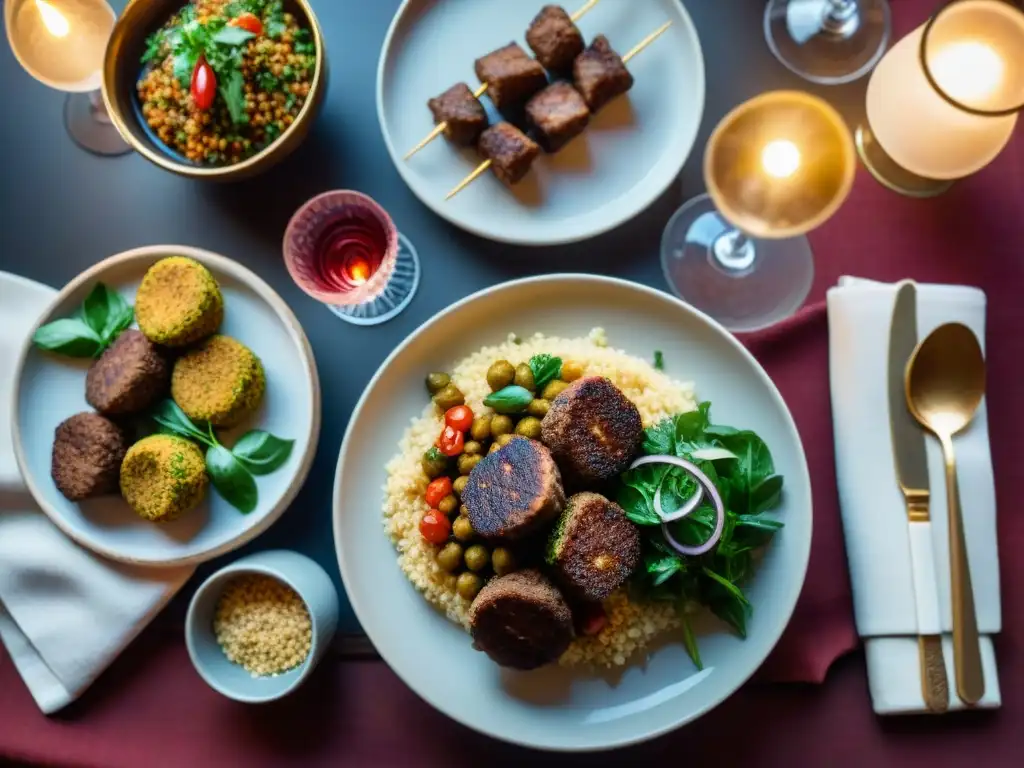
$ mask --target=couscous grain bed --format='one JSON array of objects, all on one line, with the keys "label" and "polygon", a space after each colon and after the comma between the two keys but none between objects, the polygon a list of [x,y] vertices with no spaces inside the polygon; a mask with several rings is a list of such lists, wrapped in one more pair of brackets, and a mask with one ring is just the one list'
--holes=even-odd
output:
[{"label": "couscous grain bed", "polygon": [[[482,402],[493,392],[487,374],[494,360],[506,360],[515,367],[542,353],[561,357],[573,376],[603,376],[612,381],[639,410],[644,427],[650,427],[670,416],[697,408],[692,385],[675,381],[642,360],[609,347],[603,330],[595,328],[587,337],[568,339],[538,335],[521,340],[513,334],[502,344],[483,348],[457,363],[450,372],[450,383],[464,395],[464,402],[479,419],[492,413]],[[424,455],[434,444],[445,417],[432,402],[406,429],[399,446],[399,453],[388,463],[383,514],[385,527],[398,552],[398,564],[414,586],[453,621],[468,629],[470,600],[459,595],[456,575],[437,564],[435,547],[422,536],[418,525],[429,508],[424,496],[429,480],[421,463]],[[613,593],[603,604],[608,619],[598,633],[576,637],[560,658],[560,663],[569,666],[611,667],[626,664],[631,655],[646,648],[659,635],[680,625],[673,605],[655,602],[631,602],[624,588]]]},{"label": "couscous grain bed", "polygon": [[236,164],[269,146],[295,121],[309,95],[316,63],[316,50],[311,31],[300,26],[294,14],[284,12],[282,0],[196,0],[186,5],[149,39],[141,62],[147,67],[137,83],[142,116],[160,141],[192,162],[209,165]]}]

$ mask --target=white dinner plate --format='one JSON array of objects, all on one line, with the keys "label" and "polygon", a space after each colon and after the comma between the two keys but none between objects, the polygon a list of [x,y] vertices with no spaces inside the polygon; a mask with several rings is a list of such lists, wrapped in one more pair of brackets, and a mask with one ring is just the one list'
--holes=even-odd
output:
[{"label": "white dinner plate", "polygon": [[[384,140],[402,178],[427,206],[455,225],[488,239],[520,244],[547,245],[583,240],[609,230],[636,216],[657,199],[677,177],[695,144],[705,101],[704,65],[697,31],[680,0],[602,0],[577,22],[587,42],[603,32],[621,56],[668,20],[673,26],[627,65],[636,81],[631,91],[605,107],[582,134],[555,155],[542,155],[522,182],[510,190],[489,172],[448,202],[444,196],[481,161],[473,151],[456,147],[441,137],[407,161],[402,157],[435,127],[426,101],[460,81],[478,87],[473,60],[514,40],[525,46],[525,29],[544,3],[501,0],[405,0],[395,17],[384,42],[378,69],[377,104]],[[486,95],[482,99],[492,122],[500,118]],[[573,0],[565,7],[571,14],[584,0]]]},{"label": "white dinner plate", "polygon": [[[418,329],[384,361],[355,408],[342,445],[334,489],[334,534],[340,567],[347,593],[361,624],[384,659],[417,694],[455,720],[497,738],[532,747],[557,750],[598,750],[642,741],[691,721],[724,700],[749,678],[773,649],[789,620],[803,584],[810,551],[812,525],[810,480],[802,445],[790,412],[765,371],[735,338],[709,318],[665,293],[624,281],[588,275],[553,275],[506,283],[465,298]],[[648,360],[661,349],[667,373],[677,381],[695,381],[698,398],[711,401],[714,422],[753,430],[765,440],[785,481],[782,505],[773,514],[786,524],[769,545],[747,592],[754,609],[745,640],[719,628],[705,627],[698,639],[705,670],[698,672],[679,642],[666,642],[646,659],[608,677],[551,666],[530,672],[501,671],[485,654],[473,650],[470,636],[427,603],[401,572],[382,521],[386,462],[395,454],[404,431],[425,405],[424,377],[430,371],[449,370],[456,361],[486,345],[502,343],[511,331],[525,338],[536,332],[563,337],[581,337],[598,325],[606,330],[609,345]]]},{"label": "white dinner plate", "polygon": [[313,353],[296,317],[272,288],[251,271],[228,258],[188,246],[164,245],[140,248],[107,258],[78,276],[59,292],[32,331],[42,324],[73,314],[98,281],[120,292],[131,305],[146,269],[164,256],[185,255],[205,264],[220,284],[226,309],[220,333],[234,337],[251,348],[263,363],[267,381],[263,404],[247,422],[221,436],[226,445],[249,429],[258,428],[295,441],[289,460],[274,473],[256,478],[260,498],[256,510],[243,515],[210,488],[201,506],[169,523],[155,524],[139,518],[120,496],[112,495],[77,503],[67,500],[57,489],[49,473],[55,428],[74,413],[92,410],[85,400],[85,377],[89,362],[43,352],[26,337],[17,363],[12,408],[12,435],[17,462],[25,483],[40,507],[62,531],[80,544],[112,559],[144,565],[165,566],[202,562],[243,545],[268,528],[290,504],[305,479],[315,453],[320,427],[320,390]]}]

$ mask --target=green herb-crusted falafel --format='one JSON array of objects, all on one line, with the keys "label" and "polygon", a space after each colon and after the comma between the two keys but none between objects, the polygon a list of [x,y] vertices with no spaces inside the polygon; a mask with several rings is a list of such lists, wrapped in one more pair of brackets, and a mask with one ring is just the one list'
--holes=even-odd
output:
[{"label": "green herb-crusted falafel", "polygon": [[257,409],[265,392],[265,373],[259,358],[243,344],[229,336],[217,335],[205,341],[197,348],[184,354],[175,364],[172,376],[171,392],[174,400],[193,421],[210,423],[215,427],[230,427],[237,424]]},{"label": "green herb-crusted falafel", "polygon": [[174,519],[196,507],[204,497],[208,483],[203,453],[195,444],[181,437],[159,434],[142,439],[129,449],[121,465],[120,476],[121,493],[129,505],[144,519],[156,522],[166,522]]},{"label": "green herb-crusted falafel", "polygon": [[146,273],[136,295],[135,314],[140,329],[151,342],[170,347],[181,347],[201,340],[216,332],[223,320],[224,304],[220,289],[214,277],[205,266],[188,257],[174,256],[157,261]]}]

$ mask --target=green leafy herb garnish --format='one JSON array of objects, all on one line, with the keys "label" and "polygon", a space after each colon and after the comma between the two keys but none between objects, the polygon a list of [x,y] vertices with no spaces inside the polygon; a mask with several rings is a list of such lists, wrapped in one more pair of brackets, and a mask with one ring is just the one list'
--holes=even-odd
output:
[{"label": "green leafy herb garnish", "polygon": [[664,370],[664,361],[663,354],[661,350],[655,350],[654,355],[654,360],[653,367],[658,371]]},{"label": "green leafy herb garnish", "polygon": [[[663,454],[681,457],[697,465],[715,485],[727,510],[722,535],[714,550],[694,558],[681,555],[666,542],[653,498],[660,487],[663,509],[675,509],[692,496],[697,485],[691,476],[672,465],[644,465],[621,475],[616,497],[630,519],[642,528],[643,566],[634,573],[632,587],[648,599],[674,601],[679,609],[685,647],[698,669],[703,667],[686,606],[697,604],[708,608],[744,638],[751,607],[742,585],[754,574],[754,552],[768,544],[784,523],[765,515],[780,504],[783,486],[783,477],[776,474],[769,448],[755,432],[710,423],[710,403],[704,402],[691,412],[677,415],[645,430],[643,452],[648,455]],[[673,537],[685,545],[696,546],[708,540],[715,528],[715,511],[709,504],[703,504],[687,517],[669,524]]]},{"label": "green leafy herb garnish", "polygon": [[141,59],[141,63],[145,64],[157,58],[161,53],[163,49],[165,41],[164,30],[158,30],[146,39],[146,49]]},{"label": "green leafy herb garnish", "polygon": [[210,38],[212,42],[229,46],[237,46],[257,36],[248,30],[233,26],[225,26],[220,29]]},{"label": "green leafy herb garnish", "polygon": [[540,354],[532,357],[529,362],[529,365],[533,374],[535,387],[537,392],[541,392],[545,385],[559,376],[561,372],[562,359],[548,354]]},{"label": "green leafy herb garnish", "polygon": [[264,26],[267,36],[273,39],[278,39],[285,33],[286,27],[283,16],[283,3],[279,0],[271,0],[266,5],[266,17],[264,22]]},{"label": "green leafy herb garnish", "polygon": [[258,502],[258,492],[254,476],[269,474],[282,466],[291,454],[294,441],[280,438],[261,430],[253,430],[244,434],[230,450],[220,443],[211,426],[204,429],[197,425],[171,400],[164,400],[149,415],[163,433],[175,435],[198,442],[206,447],[206,469],[214,487],[226,501],[243,513],[253,512]]},{"label": "green leafy herb garnish", "polygon": [[248,116],[246,112],[246,102],[244,92],[244,77],[240,70],[231,70],[226,83],[222,82],[218,89],[227,106],[233,123],[238,124],[248,123]]},{"label": "green leafy herb garnish", "polygon": [[42,349],[70,357],[83,358],[98,357],[134,319],[133,309],[120,294],[98,282],[86,297],[76,317],[60,319],[42,326],[33,334],[33,342]]},{"label": "green leafy herb garnish", "polygon": [[534,398],[533,393],[521,386],[511,385],[494,392],[484,399],[484,405],[492,408],[499,413],[509,414],[524,411]]}]

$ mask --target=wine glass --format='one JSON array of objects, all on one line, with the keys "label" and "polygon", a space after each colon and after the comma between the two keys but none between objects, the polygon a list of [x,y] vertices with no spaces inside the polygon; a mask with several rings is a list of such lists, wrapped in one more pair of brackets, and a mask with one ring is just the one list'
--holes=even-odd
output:
[{"label": "wine glass", "polygon": [[22,68],[35,79],[53,89],[68,93],[64,107],[65,126],[72,139],[82,148],[99,155],[121,155],[131,150],[110,120],[103,103],[100,89],[105,48],[116,19],[115,13],[105,0],[4,0],[5,23],[9,45]]},{"label": "wine glass", "polygon": [[393,318],[407,307],[418,289],[421,271],[418,255],[411,242],[399,233],[387,212],[371,198],[359,192],[340,190],[321,194],[305,203],[295,214],[287,226],[284,241],[284,257],[289,273],[302,290],[325,305],[343,321],[362,326],[377,325]]},{"label": "wine glass", "polygon": [[789,69],[809,81],[821,84],[839,84],[856,80],[870,71],[884,54],[892,31],[891,13],[888,0],[770,0],[765,12],[764,25],[767,42],[774,55]]},{"label": "wine glass", "polygon": [[676,295],[734,332],[748,332],[772,325],[797,311],[809,292],[814,274],[812,252],[805,234],[829,219],[851,192],[856,161],[852,137],[842,117],[822,99],[799,91],[774,91],[753,98],[727,114],[712,133],[705,152],[704,173],[709,193],[690,200],[674,214],[663,234],[661,256],[665,278]]}]

